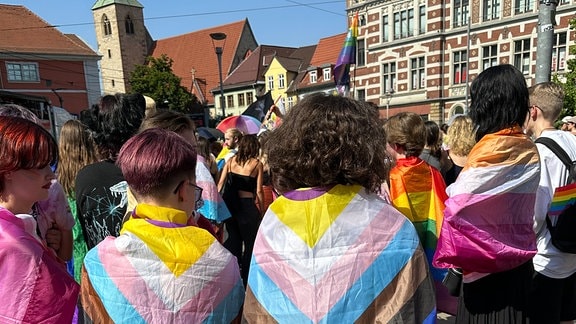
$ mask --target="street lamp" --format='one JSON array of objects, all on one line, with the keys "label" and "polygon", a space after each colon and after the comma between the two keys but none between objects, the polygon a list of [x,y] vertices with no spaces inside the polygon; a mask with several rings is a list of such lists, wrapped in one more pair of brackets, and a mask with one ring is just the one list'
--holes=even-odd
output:
[{"label": "street lamp", "polygon": [[389,117],[389,108],[390,102],[392,97],[395,92],[395,91],[392,87],[385,92],[385,96],[387,101],[386,102],[386,118],[388,121]]},{"label": "street lamp", "polygon": [[223,85],[222,68],[222,56],[226,38],[228,36],[224,33],[219,32],[215,33],[211,33],[210,36],[212,40],[212,44],[216,53],[218,61],[219,74],[220,84],[220,103],[222,111],[222,118],[225,118],[225,105]]}]

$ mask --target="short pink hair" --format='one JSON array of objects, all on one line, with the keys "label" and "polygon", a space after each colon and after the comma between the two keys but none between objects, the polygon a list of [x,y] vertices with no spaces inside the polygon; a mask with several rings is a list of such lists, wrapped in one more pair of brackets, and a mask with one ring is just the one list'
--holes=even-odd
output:
[{"label": "short pink hair", "polygon": [[158,128],[152,128],[139,133],[127,141],[122,147],[118,156],[117,162],[131,190],[138,196],[163,197],[183,177],[194,178],[197,158],[196,148],[179,135],[171,131]]}]

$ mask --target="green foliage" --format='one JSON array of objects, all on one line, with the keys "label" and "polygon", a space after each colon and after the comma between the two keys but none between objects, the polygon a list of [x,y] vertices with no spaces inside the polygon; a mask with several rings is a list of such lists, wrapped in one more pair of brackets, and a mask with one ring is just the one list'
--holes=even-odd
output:
[{"label": "green foliage", "polygon": [[144,65],[137,65],[130,78],[130,83],[133,91],[146,95],[154,99],[158,108],[162,108],[189,113],[196,106],[200,105],[195,95],[189,92],[185,87],[181,86],[181,79],[172,72],[173,60],[164,54],[160,58],[148,57]]},{"label": "green foliage", "polygon": [[[554,75],[553,80],[556,83],[561,84],[565,92],[564,107],[562,113],[560,117],[567,116],[576,116],[576,59],[571,59],[567,61],[567,71],[564,75],[565,79],[565,82],[561,82],[558,77],[558,75]],[[576,55],[576,44],[568,44],[569,54]],[[572,18],[570,22],[570,29],[576,29],[576,18]]]}]

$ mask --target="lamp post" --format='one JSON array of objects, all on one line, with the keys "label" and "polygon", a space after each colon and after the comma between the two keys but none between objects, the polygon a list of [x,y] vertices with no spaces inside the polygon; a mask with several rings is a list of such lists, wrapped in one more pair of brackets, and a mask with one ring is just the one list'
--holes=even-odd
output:
[{"label": "lamp post", "polygon": [[219,75],[220,85],[219,83],[220,91],[220,103],[222,111],[222,118],[224,118],[226,114],[225,113],[225,102],[223,86],[222,65],[222,56],[226,38],[228,36],[224,33],[219,32],[215,33],[211,33],[210,36],[212,40],[212,44],[214,48],[218,61]]},{"label": "lamp post", "polygon": [[386,118],[388,121],[389,117],[389,108],[390,102],[392,97],[395,92],[395,91],[392,87],[385,92],[385,96],[387,101],[386,102]]}]

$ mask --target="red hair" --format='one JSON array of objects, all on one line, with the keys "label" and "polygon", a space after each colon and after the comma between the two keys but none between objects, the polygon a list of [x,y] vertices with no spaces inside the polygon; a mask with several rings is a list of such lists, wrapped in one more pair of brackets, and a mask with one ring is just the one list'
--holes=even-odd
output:
[{"label": "red hair", "polygon": [[4,190],[4,176],[8,173],[24,169],[40,169],[56,162],[58,158],[58,147],[56,141],[49,132],[42,127],[26,119],[15,117],[0,116],[0,192]]}]

